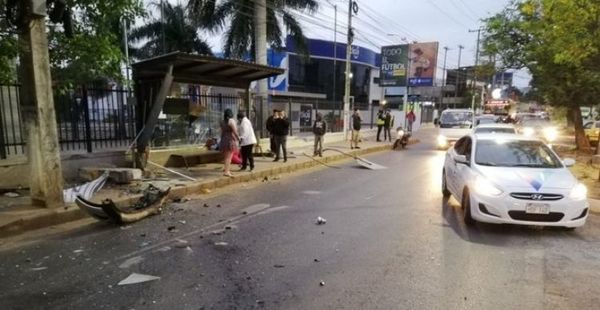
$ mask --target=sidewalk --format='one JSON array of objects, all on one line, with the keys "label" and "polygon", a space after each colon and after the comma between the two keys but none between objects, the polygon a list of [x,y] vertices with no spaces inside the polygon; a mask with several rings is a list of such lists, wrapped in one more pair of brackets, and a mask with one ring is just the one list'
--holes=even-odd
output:
[{"label": "sidewalk", "polygon": [[[257,180],[262,180],[282,174],[324,165],[323,164],[352,158],[334,151],[324,152],[323,157],[312,158],[313,148],[313,138],[305,137],[288,148],[288,162],[273,162],[273,157],[255,157],[255,168],[253,172],[235,172],[237,167],[233,169],[234,178],[222,176],[223,165],[219,163],[194,166],[188,169],[182,168],[169,168],[198,180],[192,181],[168,172],[150,167],[154,177],[127,185],[119,185],[107,183],[104,188],[94,195],[92,201],[99,202],[109,197],[118,205],[130,205],[140,197],[141,190],[151,183],[157,187],[164,188],[171,187],[169,198],[173,200],[187,196],[203,194],[231,185]],[[0,196],[0,238],[17,235],[27,231],[65,223],[89,217],[74,204],[69,204],[59,209],[48,209],[31,206],[27,191],[21,193],[23,197],[11,198]],[[391,149],[391,143],[375,142],[375,130],[365,130],[362,138],[361,149],[351,150],[348,143],[339,140],[328,143],[326,135],[324,148],[335,148],[356,156],[383,151]],[[411,138],[411,144],[418,143],[420,137],[428,129],[423,129]]]}]

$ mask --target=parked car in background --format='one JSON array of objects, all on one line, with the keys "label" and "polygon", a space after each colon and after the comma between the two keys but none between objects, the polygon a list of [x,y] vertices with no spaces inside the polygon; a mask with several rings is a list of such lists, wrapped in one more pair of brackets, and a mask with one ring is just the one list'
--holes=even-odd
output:
[{"label": "parked car in background", "polygon": [[498,122],[499,117],[495,115],[491,114],[484,114],[476,116],[475,121],[475,125],[477,126],[483,124],[493,124]]},{"label": "parked car in background", "polygon": [[584,129],[586,137],[590,143],[595,144],[597,144],[599,140],[600,132],[600,121],[589,121],[584,124]]}]

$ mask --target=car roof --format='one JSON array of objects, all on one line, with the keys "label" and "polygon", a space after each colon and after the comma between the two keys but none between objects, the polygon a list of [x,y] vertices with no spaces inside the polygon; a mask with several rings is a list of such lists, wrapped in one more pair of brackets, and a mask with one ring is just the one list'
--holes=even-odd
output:
[{"label": "car roof", "polygon": [[499,123],[496,123],[492,124],[481,124],[476,126],[475,128],[509,128],[514,129],[515,127],[515,126],[511,124]]},{"label": "car roof", "polygon": [[526,136],[517,134],[501,133],[474,133],[470,135],[476,140],[496,140],[500,138],[508,140],[519,141],[537,141],[543,143],[544,143],[542,140],[536,137],[530,136]]},{"label": "car roof", "polygon": [[472,114],[472,110],[470,109],[445,109],[447,110],[443,110],[442,113],[461,112],[471,112]]}]

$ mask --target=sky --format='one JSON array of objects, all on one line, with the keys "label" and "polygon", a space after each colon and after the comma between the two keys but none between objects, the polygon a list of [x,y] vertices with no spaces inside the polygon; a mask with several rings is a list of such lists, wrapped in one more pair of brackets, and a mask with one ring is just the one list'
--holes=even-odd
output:
[{"label": "sky", "polygon": [[[481,20],[501,11],[505,6],[509,4],[511,0],[356,0],[358,7],[358,12],[353,18],[353,25],[356,35],[354,44],[378,51],[384,45],[402,44],[402,38],[411,41],[426,42],[439,41],[438,62],[439,66],[437,75],[441,78],[445,45],[449,48],[446,65],[448,69],[457,68],[459,59],[459,45],[463,45],[460,66],[473,65],[475,60],[477,33],[469,32],[482,26]],[[320,8],[312,14],[307,12],[293,12],[304,27],[305,35],[310,38],[334,40],[335,13],[333,6],[337,5],[337,42],[346,42],[348,11],[348,0],[317,0]],[[220,34],[206,34],[205,37],[214,51],[221,51],[223,40]],[[515,73],[514,84],[519,87],[527,87],[530,77],[526,72],[519,71]],[[181,3],[186,4],[186,0],[167,0],[174,4]]]}]

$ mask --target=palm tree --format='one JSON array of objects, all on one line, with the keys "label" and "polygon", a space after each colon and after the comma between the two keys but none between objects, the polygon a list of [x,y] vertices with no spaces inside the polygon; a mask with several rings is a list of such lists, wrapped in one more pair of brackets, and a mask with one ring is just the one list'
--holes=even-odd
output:
[{"label": "palm tree", "polygon": [[[219,2],[215,0],[189,0],[189,9],[198,26],[215,31],[225,31],[225,37],[223,50],[226,57],[241,58],[249,52],[254,60],[254,0],[224,0]],[[317,0],[267,0],[267,42],[274,48],[281,48],[283,33],[281,25],[285,25],[287,32],[300,50],[306,50],[306,41],[300,23],[292,13],[291,10],[314,12],[318,7]]]},{"label": "palm tree", "polygon": [[135,29],[133,29],[129,37],[132,42],[144,42],[140,48],[133,50],[133,56],[137,58],[148,58],[167,53],[176,51],[213,55],[210,46],[198,36],[197,28],[189,17],[185,12],[185,7],[181,5],[174,6],[165,1],[163,4],[161,0],[162,9],[163,18],[155,18],[150,22]]}]

